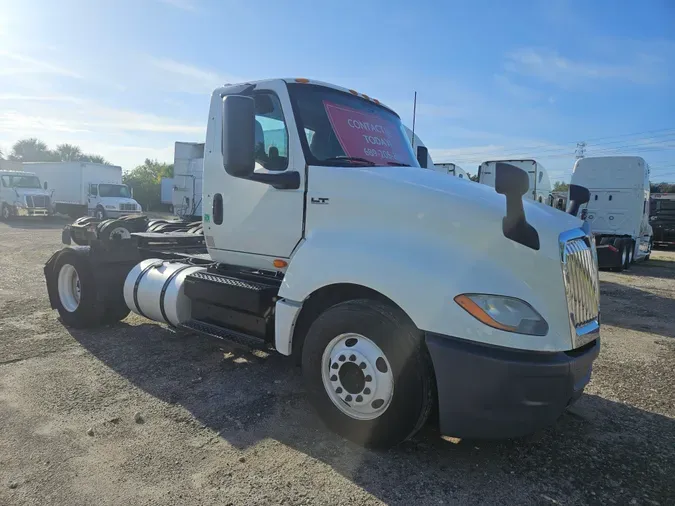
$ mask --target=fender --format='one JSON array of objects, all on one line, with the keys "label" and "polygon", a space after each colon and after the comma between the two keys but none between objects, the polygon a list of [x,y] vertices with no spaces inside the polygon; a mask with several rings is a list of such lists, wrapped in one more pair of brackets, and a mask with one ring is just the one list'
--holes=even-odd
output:
[{"label": "fender", "polygon": [[[527,248],[514,242],[496,238],[501,250],[498,256],[493,249],[476,250],[465,244],[436,239],[429,245],[429,235],[404,235],[381,232],[367,232],[363,230],[333,230],[312,232],[297,249],[288,267],[279,294],[288,305],[297,308],[315,291],[324,286],[340,283],[350,283],[370,288],[389,298],[402,308],[420,330],[490,344],[526,350],[555,351],[568,350],[572,347],[565,295],[562,289],[562,272],[560,267],[552,269],[550,263],[559,260],[540,255],[524,255]],[[527,301],[549,322],[549,333],[546,338],[517,334],[494,329],[479,322],[454,302],[454,296],[463,293],[485,293],[509,295]],[[284,328],[277,327],[277,343],[283,349],[291,345],[282,336],[291,336],[295,317],[289,318],[287,309]],[[551,280],[537,273],[559,273],[560,279]]]}]

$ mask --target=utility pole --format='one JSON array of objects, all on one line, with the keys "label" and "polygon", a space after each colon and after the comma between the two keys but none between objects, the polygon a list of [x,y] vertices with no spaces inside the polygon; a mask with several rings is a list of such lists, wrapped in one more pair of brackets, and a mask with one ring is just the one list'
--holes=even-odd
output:
[{"label": "utility pole", "polygon": [[577,143],[575,153],[575,157],[577,160],[585,157],[586,151],[586,142],[582,141]]}]

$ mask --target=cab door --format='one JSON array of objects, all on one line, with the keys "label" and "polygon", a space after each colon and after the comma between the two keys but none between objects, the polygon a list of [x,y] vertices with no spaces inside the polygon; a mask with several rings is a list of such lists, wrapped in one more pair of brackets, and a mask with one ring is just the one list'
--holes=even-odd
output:
[{"label": "cab door", "polygon": [[204,161],[203,198],[203,217],[205,238],[211,257],[218,261],[260,267],[270,264],[269,257],[288,259],[303,236],[305,185],[305,164],[286,86],[283,81],[276,81],[265,88],[253,90],[256,114],[256,128],[255,171],[262,173],[278,173],[286,171],[296,171],[300,173],[301,182],[298,189],[277,189],[270,185],[245,179],[232,177],[224,170],[220,148],[220,140],[222,133],[222,98],[216,95],[212,99],[210,120]]}]

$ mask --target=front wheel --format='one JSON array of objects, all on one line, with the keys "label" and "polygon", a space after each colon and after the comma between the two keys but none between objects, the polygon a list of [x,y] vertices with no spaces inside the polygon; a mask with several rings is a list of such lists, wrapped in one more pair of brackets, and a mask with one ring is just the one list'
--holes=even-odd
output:
[{"label": "front wheel", "polygon": [[434,390],[431,364],[420,331],[398,310],[384,303],[365,299],[344,302],[329,308],[311,325],[304,343],[302,358],[303,374],[310,399],[324,423],[335,432],[361,445],[384,448],[393,446],[411,437],[424,425],[433,404]]},{"label": "front wheel", "polygon": [[96,219],[101,220],[101,221],[106,219],[106,215],[105,210],[101,207],[100,206],[95,209],[94,216]]},{"label": "front wheel", "polygon": [[0,212],[0,218],[4,221],[8,221],[11,217],[11,210],[9,206],[9,205],[3,203],[0,207],[1,207]]}]

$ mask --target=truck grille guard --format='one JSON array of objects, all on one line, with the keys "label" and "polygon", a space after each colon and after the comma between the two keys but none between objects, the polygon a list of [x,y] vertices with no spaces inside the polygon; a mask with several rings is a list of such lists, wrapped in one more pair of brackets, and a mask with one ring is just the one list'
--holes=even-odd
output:
[{"label": "truck grille guard", "polygon": [[560,234],[559,241],[564,281],[574,348],[578,348],[599,337],[599,324],[600,318],[598,264],[594,238],[582,229],[576,229]]}]

